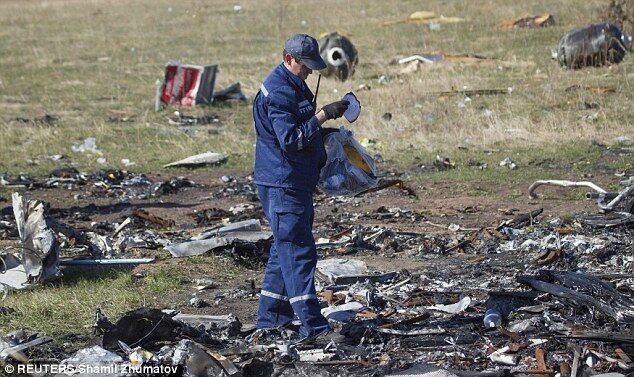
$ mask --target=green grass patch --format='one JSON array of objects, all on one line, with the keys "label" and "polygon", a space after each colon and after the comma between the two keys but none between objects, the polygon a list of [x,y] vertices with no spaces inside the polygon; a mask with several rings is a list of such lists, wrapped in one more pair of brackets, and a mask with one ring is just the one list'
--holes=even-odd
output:
[{"label": "green grass patch", "polygon": [[146,276],[138,281],[133,281],[129,269],[109,269],[85,268],[80,270],[76,269],[64,269],[64,276],[58,283],[39,286],[27,291],[16,291],[9,293],[1,305],[15,309],[15,314],[0,316],[0,328],[4,332],[25,328],[34,331],[42,331],[54,337],[62,336],[66,334],[85,334],[89,332],[92,319],[96,308],[100,308],[114,321],[123,313],[142,306],[159,307],[172,307],[174,303],[168,301],[168,296],[177,292],[183,288],[180,275],[176,269],[168,270],[161,269]]}]

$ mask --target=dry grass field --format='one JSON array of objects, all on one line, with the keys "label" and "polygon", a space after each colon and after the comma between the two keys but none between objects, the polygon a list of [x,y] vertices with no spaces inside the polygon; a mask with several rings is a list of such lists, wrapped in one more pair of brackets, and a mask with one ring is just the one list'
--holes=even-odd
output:
[{"label": "dry grass field", "polygon": [[[363,115],[352,127],[360,139],[374,139],[373,149],[395,166],[411,164],[413,157],[452,153],[460,146],[476,151],[484,149],[506,149],[555,153],[593,140],[611,145],[620,135],[632,135],[634,61],[629,57],[619,66],[573,71],[562,70],[550,57],[550,51],[566,31],[601,19],[608,1],[539,1],[517,2],[497,0],[475,1],[403,1],[388,3],[377,1],[251,1],[240,3],[242,10],[234,12],[234,1],[149,1],[54,0],[50,1],[2,1],[0,9],[0,172],[46,174],[58,164],[45,159],[47,155],[62,154],[69,156],[61,162],[88,171],[101,167],[96,157],[106,158],[108,167],[121,167],[120,160],[126,158],[136,163],[135,170],[154,171],[167,162],[209,150],[230,154],[229,166],[248,170],[252,163],[254,137],[249,105],[221,106],[184,111],[188,113],[213,113],[219,115],[221,124],[184,133],[166,121],[172,110],[153,111],[154,86],[169,59],[195,64],[220,64],[217,89],[240,80],[246,95],[253,97],[266,74],[278,63],[285,38],[298,31],[315,35],[336,30],[349,36],[358,49],[360,63],[352,81],[321,80],[320,103],[333,100],[354,89],[363,104]],[[455,54],[475,54],[497,59],[481,63],[424,65],[411,74],[401,73],[402,66],[390,64],[397,57],[440,51]],[[382,27],[383,22],[401,20],[419,9],[467,19],[464,23],[444,24],[433,32],[426,24],[404,23]],[[555,16],[557,26],[541,29],[502,29],[497,26],[502,19],[549,12]],[[486,89],[510,88],[510,94],[472,97],[470,102],[462,96],[439,97],[429,93],[459,89]],[[73,154],[69,147],[91,135],[104,156]],[[52,113],[61,118],[56,126],[42,126],[16,121],[17,117],[30,118]],[[601,94],[586,90],[565,90],[573,85],[613,87],[614,93]],[[317,80],[314,74],[308,81],[314,89]],[[381,116],[389,111],[393,116],[389,122]],[[128,122],[110,122],[112,118],[127,118]],[[371,90],[357,90],[363,84]]]}]

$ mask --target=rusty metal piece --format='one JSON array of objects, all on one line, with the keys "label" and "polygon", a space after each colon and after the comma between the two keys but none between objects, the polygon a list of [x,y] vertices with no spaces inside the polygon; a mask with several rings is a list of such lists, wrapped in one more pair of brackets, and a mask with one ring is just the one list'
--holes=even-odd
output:
[{"label": "rusty metal piece", "polygon": [[318,294],[330,305],[332,305],[333,299],[333,291],[331,290],[326,290]]},{"label": "rusty metal piece", "polygon": [[205,351],[217,361],[222,367],[229,376],[236,376],[241,375],[239,371],[233,362],[224,356],[219,353],[215,352],[205,349]]},{"label": "rusty metal piece", "polygon": [[525,344],[517,343],[511,343],[511,345],[509,347],[509,351],[510,353],[514,353],[518,352],[523,349],[527,347]]},{"label": "rusty metal piece", "polygon": [[528,213],[521,214],[517,216],[512,219],[504,221],[497,227],[497,230],[500,230],[505,227],[519,228],[528,225],[532,225],[533,219],[543,213],[543,208],[539,208]]},{"label": "rusty metal piece", "polygon": [[343,236],[346,235],[350,234],[355,229],[352,227],[349,228],[333,235],[329,237],[332,240],[337,240]]},{"label": "rusty metal piece", "polygon": [[148,212],[142,209],[136,209],[132,211],[132,215],[136,217],[150,222],[161,227],[166,228],[171,227],[175,225],[175,221],[170,219],[164,219]]},{"label": "rusty metal piece", "polygon": [[541,372],[539,373],[530,373],[537,377],[543,375],[542,372],[551,372],[553,371],[549,370],[546,364],[546,354],[545,350],[541,347],[537,347],[535,351],[535,356],[537,364],[537,370]]},{"label": "rusty metal piece", "polygon": [[377,186],[363,191],[355,195],[355,197],[360,197],[366,194],[382,190],[389,187],[396,186],[402,190],[407,191],[409,196],[417,197],[416,191],[412,189],[405,185],[403,181],[399,179],[395,180],[380,180]]},{"label": "rusty metal piece", "polygon": [[542,14],[544,15],[531,16],[527,16],[519,18],[511,19],[504,20],[499,23],[499,27],[504,28],[539,28],[553,26],[557,24],[554,18],[551,14]]},{"label": "rusty metal piece", "polygon": [[571,375],[571,368],[570,364],[566,362],[562,362],[560,365],[560,372],[562,377],[570,377]]},{"label": "rusty metal piece", "polygon": [[567,235],[575,233],[577,231],[573,228],[568,226],[566,227],[562,227],[557,229],[558,234],[561,235]]},{"label": "rusty metal piece", "polygon": [[516,370],[511,372],[512,375],[518,375],[531,374],[537,376],[544,376],[549,375],[547,376],[553,375],[554,377],[555,373],[555,372],[551,370],[544,371],[536,370]]},{"label": "rusty metal piece", "polygon": [[478,235],[482,230],[483,229],[479,229],[479,230],[472,232],[470,236],[465,239],[457,244],[447,249],[446,251],[449,252],[453,251],[459,248],[461,249],[465,246],[475,241]]},{"label": "rusty metal piece", "polygon": [[363,310],[363,311],[356,313],[356,317],[364,318],[369,319],[374,319],[378,318],[378,314],[375,313],[369,310]]},{"label": "rusty metal piece", "polygon": [[540,266],[548,265],[556,261],[562,257],[563,253],[561,249],[556,249],[552,250],[549,250],[544,253],[537,258],[536,257],[535,263]]},{"label": "rusty metal piece", "polygon": [[506,336],[508,336],[514,343],[518,343],[520,342],[520,338],[518,334],[507,329],[503,327],[499,327],[499,331]]}]

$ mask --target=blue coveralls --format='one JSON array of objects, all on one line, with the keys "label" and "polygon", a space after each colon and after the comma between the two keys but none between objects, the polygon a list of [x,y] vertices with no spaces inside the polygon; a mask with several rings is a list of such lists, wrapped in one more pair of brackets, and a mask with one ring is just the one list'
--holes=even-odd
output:
[{"label": "blue coveralls", "polygon": [[312,229],[314,215],[312,194],[318,182],[320,169],[327,160],[321,133],[321,128],[315,115],[312,93],[303,80],[293,74],[281,63],[266,78],[254,100],[253,113],[257,135],[254,176],[265,214],[271,226],[274,239],[266,269],[260,297],[257,321],[257,328],[273,328],[289,324],[296,314],[301,321],[300,336],[307,337],[318,335],[331,329],[326,319],[322,316],[314,285],[314,275],[316,267],[317,255]]}]

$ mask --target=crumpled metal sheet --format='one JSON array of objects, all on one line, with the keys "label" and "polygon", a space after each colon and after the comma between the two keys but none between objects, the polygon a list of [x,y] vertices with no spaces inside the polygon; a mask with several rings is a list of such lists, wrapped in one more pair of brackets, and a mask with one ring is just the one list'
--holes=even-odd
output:
[{"label": "crumpled metal sheet", "polygon": [[45,215],[45,210],[44,205],[41,201],[24,199],[18,192],[12,195],[13,203],[13,208],[22,246],[22,261],[27,278],[29,283],[44,282],[56,279],[61,275],[59,267],[59,245],[55,234],[47,222]]}]

